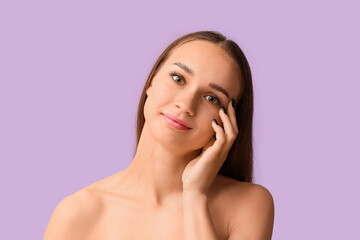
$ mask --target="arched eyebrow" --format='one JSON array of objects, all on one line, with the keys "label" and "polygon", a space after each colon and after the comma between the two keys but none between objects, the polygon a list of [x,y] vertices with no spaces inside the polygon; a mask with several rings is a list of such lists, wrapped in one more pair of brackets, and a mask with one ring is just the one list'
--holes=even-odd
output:
[{"label": "arched eyebrow", "polygon": [[220,86],[214,83],[209,83],[209,86],[215,90],[216,90],[222,93],[229,99],[229,95],[227,90],[226,90]]},{"label": "arched eyebrow", "polygon": [[190,75],[193,76],[194,74],[193,70],[186,65],[180,62],[176,62],[172,64],[176,65],[181,68]]},{"label": "arched eyebrow", "polygon": [[[192,76],[194,75],[194,71],[189,67],[187,65],[180,62],[176,62],[172,64],[175,65],[181,68],[190,75]],[[228,98],[229,98],[229,94],[227,90],[220,86],[214,83],[209,83],[209,85],[208,86],[222,93]]]}]

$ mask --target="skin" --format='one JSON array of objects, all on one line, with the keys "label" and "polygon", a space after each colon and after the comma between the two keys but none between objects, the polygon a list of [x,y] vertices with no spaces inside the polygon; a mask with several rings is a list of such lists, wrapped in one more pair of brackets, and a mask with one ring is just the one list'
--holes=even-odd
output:
[{"label": "skin", "polygon": [[[193,41],[178,47],[169,58],[154,78],[151,86],[147,91],[148,98],[144,108],[144,114],[146,121],[144,127],[144,141],[140,140],[140,145],[133,161],[129,168],[131,175],[153,176],[144,180],[149,186],[145,189],[151,189],[150,196],[161,205],[168,196],[182,193],[183,189],[182,175],[187,164],[199,155],[201,148],[206,147],[213,144],[215,131],[211,121],[215,119],[223,126],[219,113],[220,107],[229,105],[231,98],[237,98],[240,92],[239,80],[230,58],[221,47],[214,44],[202,41]],[[160,114],[164,112],[174,115],[190,124],[191,130],[184,132],[177,131],[166,125]],[[207,86],[211,82],[215,83],[228,90],[230,98]],[[191,76],[177,66],[173,65],[174,61],[184,63],[194,70],[194,76]],[[185,77],[187,82],[183,85],[178,85],[180,80],[176,77],[169,76],[169,71],[177,71]],[[223,104],[215,104],[217,100],[211,99],[215,94]]]},{"label": "skin", "polygon": [[[135,157],[127,169],[91,185],[64,199],[56,208],[49,222],[44,239],[87,239],[146,239],[150,237],[154,239],[236,239],[243,237],[247,239],[271,239],[274,212],[273,200],[269,191],[260,185],[240,182],[217,174],[226,157],[229,150],[238,133],[235,111],[231,104],[231,98],[238,99],[241,93],[240,76],[232,60],[221,47],[210,42],[197,40],[186,43],[174,49],[172,53],[154,78],[151,85],[146,92],[148,96],[144,109],[145,123]],[[160,113],[169,113],[187,122],[193,128],[187,131],[177,130],[167,124]],[[209,87],[208,83],[217,83],[229,92],[229,98],[220,92]],[[174,64],[176,62],[184,63],[192,69],[195,74],[191,75]],[[168,74],[173,71],[182,75],[184,79]],[[220,109],[224,105],[227,115]],[[219,125],[212,122],[215,118]]]}]

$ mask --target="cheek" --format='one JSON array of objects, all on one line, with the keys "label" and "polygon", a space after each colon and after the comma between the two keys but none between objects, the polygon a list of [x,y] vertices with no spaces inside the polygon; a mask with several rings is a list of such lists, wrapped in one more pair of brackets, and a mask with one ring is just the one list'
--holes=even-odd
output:
[{"label": "cheek", "polygon": [[145,102],[144,109],[144,114],[145,120],[150,117],[150,118],[155,116],[161,108],[162,106],[163,105],[169,101],[169,97],[173,96],[173,94],[169,93],[169,91],[167,88],[160,84],[153,84],[151,88],[147,90],[147,94],[148,96]]},{"label": "cheek", "polygon": [[198,115],[201,122],[205,123],[205,122],[211,125],[211,121],[214,119],[215,119],[219,122],[220,119],[219,112],[220,109],[218,107],[214,107],[204,102],[203,106],[198,110],[197,115]]},{"label": "cheek", "polygon": [[209,112],[203,116],[204,117],[199,118],[199,132],[200,132],[199,136],[206,138],[212,137],[215,133],[215,132],[212,126],[212,119],[214,118],[215,114],[209,114]]},{"label": "cheek", "polygon": [[151,89],[148,90],[148,97],[147,101],[150,100],[152,104],[153,103],[159,103],[169,98],[169,96],[172,96],[173,94],[169,88],[160,82],[157,83],[152,85]]},{"label": "cheek", "polygon": [[211,125],[211,121],[203,124],[201,126],[199,129],[199,130],[194,138],[194,142],[193,144],[196,149],[202,148],[203,147],[212,139],[215,134],[215,132]]},{"label": "cheek", "polygon": [[149,120],[148,119],[149,114],[149,110],[151,107],[152,103],[152,99],[148,97],[147,98],[144,105],[144,109],[143,109],[145,121]]},{"label": "cheek", "polygon": [[199,120],[198,127],[199,125],[199,132],[198,136],[204,140],[205,141],[210,139],[215,133],[215,131],[213,127],[212,128],[212,123],[213,119],[216,119],[220,126],[223,126],[223,124],[219,115],[219,110],[218,108],[214,108],[208,109],[210,108],[206,108],[202,111],[201,116],[202,116]]},{"label": "cheek", "polygon": [[161,100],[168,99],[175,95],[177,93],[178,89],[174,87],[171,83],[167,82],[166,83],[166,79],[158,79],[157,83],[153,87],[153,97],[154,97]]}]

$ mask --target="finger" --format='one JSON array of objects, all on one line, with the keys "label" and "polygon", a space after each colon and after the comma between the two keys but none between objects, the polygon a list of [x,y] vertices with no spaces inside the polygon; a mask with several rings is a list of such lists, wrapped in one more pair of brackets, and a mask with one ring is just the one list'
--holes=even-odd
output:
[{"label": "finger", "polygon": [[223,112],[224,108],[223,106],[220,110],[219,114],[221,118],[223,123],[224,123],[224,129],[227,141],[233,141],[236,137],[236,135],[233,129],[233,124],[232,124],[229,116],[224,111]]},{"label": "finger", "polygon": [[[230,119],[233,129],[233,130],[236,136],[238,133],[238,129],[236,115],[235,109],[232,104],[232,101],[229,101],[227,108],[228,115]],[[234,103],[235,105],[235,101],[234,99]]]},{"label": "finger", "polygon": [[212,126],[215,132],[216,140],[214,143],[214,147],[216,145],[222,145],[225,141],[226,140],[225,137],[225,133],[223,128],[219,125],[218,124],[215,119],[212,122]]}]

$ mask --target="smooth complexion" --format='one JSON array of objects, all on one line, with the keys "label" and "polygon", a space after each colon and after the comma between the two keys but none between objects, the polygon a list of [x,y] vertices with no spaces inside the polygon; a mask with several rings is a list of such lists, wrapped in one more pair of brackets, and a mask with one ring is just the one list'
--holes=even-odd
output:
[{"label": "smooth complexion", "polygon": [[[183,188],[181,177],[184,169],[188,162],[198,156],[203,146],[212,138],[215,133],[211,125],[212,120],[216,119],[221,126],[223,124],[219,116],[219,109],[223,106],[227,106],[231,98],[237,99],[240,93],[240,83],[236,68],[227,53],[219,46],[206,41],[193,41],[184,44],[175,49],[154,78],[150,87],[147,91],[148,96],[144,108],[145,122],[136,155],[129,167],[125,172],[130,186],[140,186],[144,189],[142,191],[153,204],[158,205],[166,204],[166,199],[173,196],[181,195]],[[193,129],[186,131],[175,130],[166,126],[160,113],[168,113],[177,117],[188,123]],[[221,92],[208,86],[213,83],[227,90],[229,94],[229,98]],[[182,63],[192,69],[194,75],[188,74],[185,70],[174,63]],[[180,73],[183,78],[170,75],[174,72]],[[133,191],[130,187],[129,192]]]},{"label": "smooth complexion", "polygon": [[[135,157],[127,169],[86,187],[62,200],[56,208],[50,220],[44,236],[44,240],[68,239],[102,239],[106,240],[119,239],[171,239],[176,240],[185,239],[184,228],[184,218],[188,217],[187,224],[195,224],[194,235],[206,236],[202,233],[208,233],[218,239],[270,239],[274,214],[272,195],[263,187],[256,184],[241,182],[219,175],[215,178],[207,196],[200,197],[183,194],[182,174],[187,164],[199,155],[203,146],[206,146],[216,133],[211,124],[215,118],[221,127],[223,124],[219,115],[221,106],[228,107],[231,98],[238,100],[241,92],[240,77],[236,68],[227,53],[219,46],[209,42],[196,40],[186,43],[175,48],[158,72],[146,92],[148,97],[144,107],[145,122]],[[185,130],[169,125],[163,118],[163,113],[172,115],[188,124],[192,129]],[[219,86],[227,92],[215,90]],[[187,217],[183,215],[186,208]]]}]

